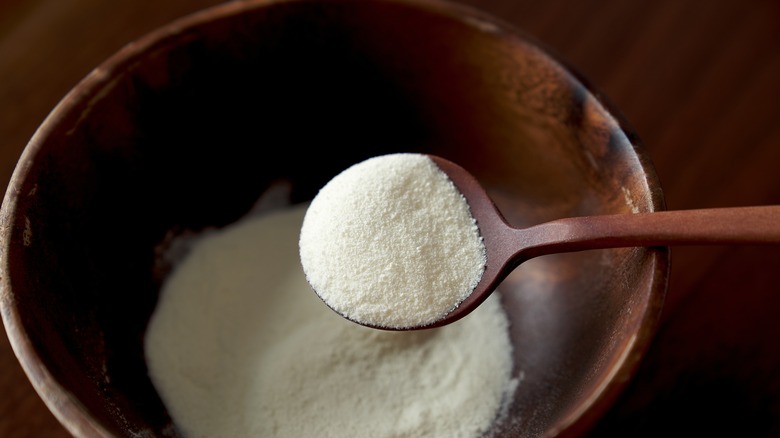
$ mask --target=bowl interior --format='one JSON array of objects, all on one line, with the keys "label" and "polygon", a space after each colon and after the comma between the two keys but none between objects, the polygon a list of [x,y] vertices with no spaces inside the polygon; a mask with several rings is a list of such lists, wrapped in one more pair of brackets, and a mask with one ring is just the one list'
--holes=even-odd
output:
[{"label": "bowl interior", "polygon": [[[123,436],[171,431],[171,421],[147,375],[143,354],[144,331],[169,268],[160,251],[174,235],[227,225],[247,212],[266,189],[281,181],[291,184],[291,203],[308,201],[325,182],[349,165],[374,155],[403,151],[430,152],[457,162],[478,176],[512,225],[523,226],[566,216],[654,210],[664,207],[652,167],[615,115],[578,78],[517,31],[477,12],[439,2],[343,1],[233,2],[183,19],[128,46],[88,76],[57,107],[32,139],[16,170],[3,207],[3,315],[11,341],[28,375],[53,412],[75,434],[101,431]],[[633,371],[651,336],[665,291],[668,256],[666,249],[615,249],[543,257],[523,264],[500,286],[510,317],[517,375],[521,380],[510,410],[511,420],[498,429],[499,436],[534,436],[583,431],[608,407]]]}]

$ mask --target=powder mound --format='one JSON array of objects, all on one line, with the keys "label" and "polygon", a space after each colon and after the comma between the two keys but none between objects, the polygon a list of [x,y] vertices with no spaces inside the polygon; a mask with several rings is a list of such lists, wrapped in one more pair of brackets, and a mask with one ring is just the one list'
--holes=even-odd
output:
[{"label": "powder mound", "polygon": [[299,264],[297,240],[306,205],[248,219],[201,237],[167,280],[145,336],[145,352],[151,380],[176,424],[177,432],[185,437],[412,438],[471,438],[484,436],[500,425],[507,405],[511,401],[518,382],[512,378],[513,350],[509,335],[509,323],[497,291],[468,316],[452,324],[433,330],[395,332],[370,329],[346,320],[326,307],[311,291]]},{"label": "powder mound", "polygon": [[319,191],[306,212],[299,239],[300,260],[308,282],[327,305],[349,319],[367,325],[391,328],[400,328],[429,325],[441,319],[458,306],[475,288],[484,272],[486,261],[485,248],[478,228],[465,199],[445,173],[428,157],[422,154],[400,153],[373,157],[350,167],[335,177]]}]

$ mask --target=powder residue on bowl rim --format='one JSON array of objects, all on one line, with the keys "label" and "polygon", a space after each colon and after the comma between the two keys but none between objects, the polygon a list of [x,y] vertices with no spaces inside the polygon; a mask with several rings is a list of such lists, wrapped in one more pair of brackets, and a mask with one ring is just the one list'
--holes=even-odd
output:
[{"label": "powder residue on bowl rim", "polygon": [[458,306],[475,288],[484,272],[486,260],[485,249],[479,230],[465,199],[444,172],[426,154],[398,153],[369,158],[346,169],[326,184],[313,200],[305,216],[299,240],[301,262],[308,281],[325,303],[348,319],[367,325],[391,328],[402,328],[428,325],[441,319]]},{"label": "powder residue on bowl rim", "polygon": [[298,261],[297,239],[306,205],[247,219],[199,238],[167,279],[145,337],[145,351],[150,377],[180,432],[187,437],[367,437],[479,437],[500,421],[518,383],[511,377],[513,353],[508,331],[509,323],[497,292],[467,317],[439,329],[407,332],[376,330],[350,322],[328,309],[310,289]]}]

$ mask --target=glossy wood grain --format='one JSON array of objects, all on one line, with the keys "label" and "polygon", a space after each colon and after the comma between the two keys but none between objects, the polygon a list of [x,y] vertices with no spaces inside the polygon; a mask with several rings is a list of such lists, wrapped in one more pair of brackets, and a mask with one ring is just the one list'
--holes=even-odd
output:
[{"label": "glossy wood grain", "polygon": [[[521,27],[566,58],[611,99],[633,125],[655,164],[669,209],[721,207],[780,203],[780,92],[780,51],[780,6],[776,1],[661,1],[653,2],[472,0],[472,4]],[[618,402],[593,431],[592,436],[660,436],[674,432],[701,435],[777,436],[780,432],[780,326],[777,322],[780,251],[771,247],[707,248],[674,249],[672,277],[659,331],[636,376]],[[182,1],[13,0],[0,2],[0,171],[6,184],[20,152],[36,127],[67,90],[92,68],[128,41],[182,14],[218,2],[195,0]],[[33,391],[2,335],[0,345],[0,436],[68,436]]]}]

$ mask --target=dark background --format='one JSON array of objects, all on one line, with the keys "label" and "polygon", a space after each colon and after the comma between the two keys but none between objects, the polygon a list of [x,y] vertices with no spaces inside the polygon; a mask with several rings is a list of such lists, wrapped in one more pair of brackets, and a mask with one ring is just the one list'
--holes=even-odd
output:
[{"label": "dark background", "polygon": [[[568,60],[614,103],[633,126],[651,156],[663,186],[669,210],[780,203],[780,0],[640,0],[470,0],[464,1],[516,25]],[[621,398],[593,432],[592,436],[780,436],[780,247],[734,247],[673,248],[672,277],[659,331],[640,369]],[[219,1],[213,0],[0,0],[0,189],[4,191],[22,149],[39,124],[59,99],[95,66],[125,44],[166,22]],[[0,437],[68,436],[35,393],[12,352],[6,336],[0,335]]]}]

